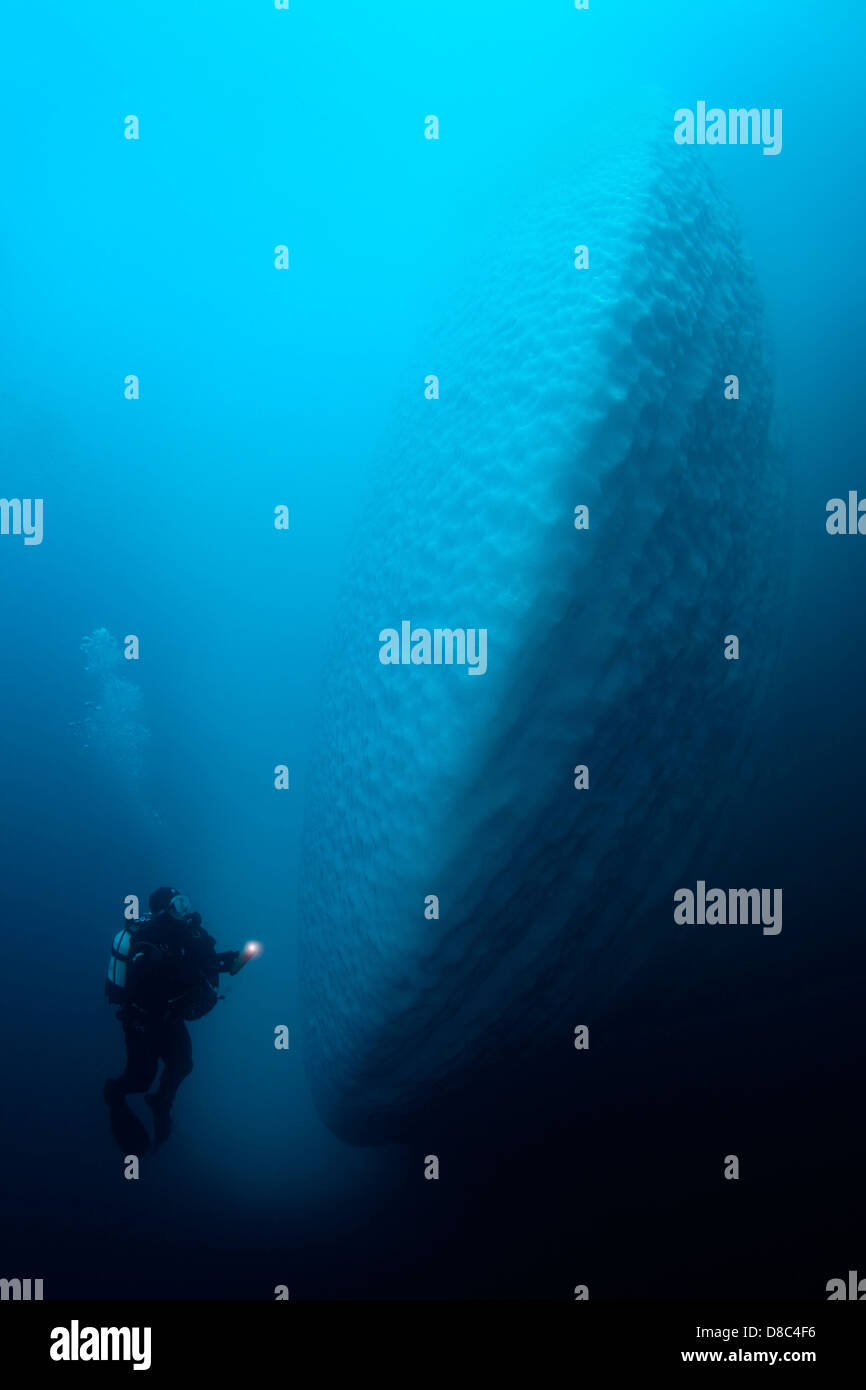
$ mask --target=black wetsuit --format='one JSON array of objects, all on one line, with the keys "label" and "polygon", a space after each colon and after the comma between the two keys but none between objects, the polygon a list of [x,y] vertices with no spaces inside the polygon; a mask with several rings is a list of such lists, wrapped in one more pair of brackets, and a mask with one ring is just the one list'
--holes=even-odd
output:
[{"label": "black wetsuit", "polygon": [[161,1059],[165,1066],[155,1098],[161,1106],[170,1107],[179,1085],[192,1069],[192,1046],[185,1019],[195,1019],[208,1011],[216,997],[219,973],[229,970],[239,954],[234,951],[216,953],[214,939],[203,930],[197,914],[181,923],[162,912],[144,923],[132,935],[129,950],[129,998],[117,1012],[124,1029],[127,1056],[126,1069],[113,1085],[113,1095],[117,1098],[149,1090]]}]

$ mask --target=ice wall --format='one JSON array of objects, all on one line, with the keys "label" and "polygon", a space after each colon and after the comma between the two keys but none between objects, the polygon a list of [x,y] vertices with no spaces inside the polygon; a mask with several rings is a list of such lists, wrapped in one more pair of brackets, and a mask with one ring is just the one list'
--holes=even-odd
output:
[{"label": "ice wall", "polygon": [[[768,440],[771,404],[758,294],[729,209],[711,186],[697,152],[676,148],[668,133],[575,159],[521,209],[474,272],[473,289],[448,307],[449,329],[433,366],[442,381],[440,401],[418,400],[397,423],[349,568],[323,699],[307,812],[302,894],[306,1051],[314,1094],[329,1125],[358,1143],[398,1139],[424,1113],[492,1067],[524,1065],[552,1033],[568,1044],[573,1025],[611,1003],[653,949],[647,921],[670,896],[679,864],[726,812],[720,789],[747,754],[746,712],[755,696],[754,663],[722,660],[724,634],[750,638],[767,621],[774,576],[772,510],[777,468]],[[487,627],[488,672],[478,678],[457,667],[389,667],[378,662],[378,633],[406,618],[417,627]],[[590,765],[590,791],[573,790],[572,767]],[[590,530],[573,529],[575,505],[590,506]],[[441,920],[424,919],[424,897],[439,894]],[[572,247],[589,246],[589,270],[574,269]],[[724,377],[740,378],[740,400],[724,400]]]}]

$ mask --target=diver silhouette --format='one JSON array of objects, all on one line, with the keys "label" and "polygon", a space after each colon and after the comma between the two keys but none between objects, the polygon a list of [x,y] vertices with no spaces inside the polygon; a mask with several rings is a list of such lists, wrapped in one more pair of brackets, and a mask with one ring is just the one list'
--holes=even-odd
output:
[{"label": "diver silhouette", "polygon": [[200,914],[192,911],[188,897],[173,888],[162,886],[149,895],[150,912],[129,923],[114,937],[105,988],[109,1003],[120,1005],[116,1016],[123,1026],[126,1048],[126,1067],[120,1077],[106,1081],[103,1095],[109,1107],[111,1130],[124,1152],[140,1155],[151,1145],[147,1131],[125,1102],[128,1095],[148,1091],[162,1059],[165,1068],[156,1091],[143,1097],[153,1113],[155,1149],[168,1138],[171,1131],[171,1109],[178,1087],[192,1069],[192,1045],[186,1022],[204,1017],[217,1003],[220,972],[237,973],[249,957],[248,952],[215,952],[215,940],[204,931]]}]

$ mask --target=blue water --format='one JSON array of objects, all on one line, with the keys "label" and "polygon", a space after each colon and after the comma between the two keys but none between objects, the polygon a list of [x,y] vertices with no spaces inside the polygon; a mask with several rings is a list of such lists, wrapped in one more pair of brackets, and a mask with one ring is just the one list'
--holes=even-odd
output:
[{"label": "blue water", "polygon": [[[865,1142],[855,1096],[865,1051],[856,1021],[863,956],[859,896],[863,539],[826,535],[825,502],[862,486],[863,110],[857,94],[865,22],[852,5],[630,3],[398,6],[153,3],[143,6],[45,4],[5,24],[1,496],[45,499],[43,544],[1,536],[4,1023],[3,1274],[45,1278],[46,1295],[270,1298],[280,1282],[296,1297],[564,1297],[585,1272],[597,1296],[821,1295],[826,1279],[851,1267]],[[121,1068],[122,1034],[101,994],[108,949],[128,896],[163,883],[184,888],[222,950],[258,938],[265,948],[194,1031],[195,1069],[179,1094],[172,1141],[129,1183],[109,1136],[101,1084]],[[785,927],[778,939],[740,928],[684,938],[672,924],[671,893],[698,880],[785,887]],[[382,668],[377,632],[401,621],[490,629],[489,672]],[[698,103],[783,109],[783,152],[673,145],[673,110]],[[713,1186],[724,1153],[743,1151],[753,1179],[734,1215]],[[140,638],[140,660],[92,660],[81,641],[99,630]],[[739,403],[712,393],[729,357],[745,364]],[[569,768],[590,763],[594,801],[576,803]],[[735,631],[744,644],[736,670],[721,661],[721,636]],[[594,528],[581,539],[568,516],[586,500]],[[594,1033],[586,1058],[569,1047],[578,1022]],[[428,892],[442,894],[442,925],[422,918]],[[590,272],[572,271],[572,246],[590,242]],[[429,372],[442,372],[441,400],[422,397]],[[439,1184],[422,1178],[427,1153],[442,1159]],[[274,791],[275,765],[290,767],[290,790]],[[440,116],[440,140],[423,139],[428,114]],[[140,400],[123,398],[127,374],[140,377]],[[290,1028],[289,1052],[272,1047],[277,1025]]]}]

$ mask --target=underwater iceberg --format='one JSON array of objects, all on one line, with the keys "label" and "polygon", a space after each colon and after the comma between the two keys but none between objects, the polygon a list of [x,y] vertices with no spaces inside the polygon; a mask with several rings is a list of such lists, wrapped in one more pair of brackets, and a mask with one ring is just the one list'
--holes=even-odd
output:
[{"label": "underwater iceberg", "polygon": [[[435,359],[442,399],[418,399],[399,416],[349,562],[310,768],[301,892],[306,1059],[314,1095],[327,1124],[353,1143],[393,1142],[490,1075],[530,1067],[534,1055],[613,1004],[652,953],[652,915],[668,918],[679,867],[705,836],[724,833],[725,785],[748,765],[748,710],[760,692],[755,647],[771,621],[778,565],[771,514],[780,485],[778,458],[770,442],[771,392],[758,291],[730,208],[708,180],[705,152],[679,149],[668,133],[614,141],[556,166],[546,188],[529,196],[455,301]],[[407,620],[416,628],[486,629],[487,671],[474,680],[460,665],[381,664],[379,634]],[[727,634],[740,635],[743,659],[723,660]],[[590,789],[575,790],[573,772],[588,765]],[[739,377],[740,399],[725,399],[727,375]],[[588,246],[588,269],[574,268],[576,245]],[[575,529],[575,507],[588,507],[589,528]],[[429,894],[439,897],[439,918],[424,916]]]}]

